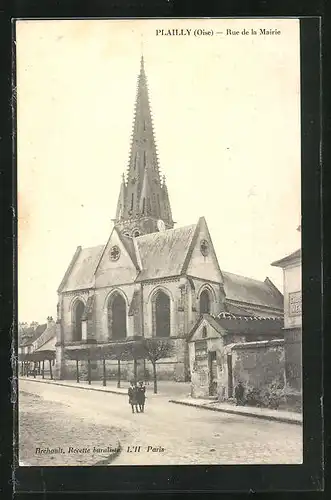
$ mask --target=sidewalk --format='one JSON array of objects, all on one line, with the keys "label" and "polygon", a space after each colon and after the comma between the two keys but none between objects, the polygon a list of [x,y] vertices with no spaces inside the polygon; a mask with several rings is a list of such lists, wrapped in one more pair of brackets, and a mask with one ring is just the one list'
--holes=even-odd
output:
[{"label": "sidewalk", "polygon": [[[81,381],[78,383],[73,380],[59,380],[43,379],[40,377],[24,377],[20,376],[18,381],[24,380],[48,384],[59,385],[78,389],[100,391],[127,396],[128,392],[129,382],[125,381],[121,382],[121,388],[117,388],[117,382],[112,380],[108,381],[106,386],[102,386],[102,381],[93,381],[89,385],[87,381]],[[153,382],[151,382],[146,387],[146,389],[148,396],[159,397],[172,397],[185,398],[189,396],[190,392],[190,383],[166,381],[158,381],[157,385],[158,387],[158,394],[153,394]]]},{"label": "sidewalk", "polygon": [[302,414],[294,412],[281,410],[274,410],[266,408],[257,408],[253,407],[237,406],[227,403],[212,401],[211,402],[203,400],[196,399],[189,397],[190,398],[176,399],[170,399],[169,402],[209,410],[252,417],[263,419],[271,420],[293,424],[302,425]]}]

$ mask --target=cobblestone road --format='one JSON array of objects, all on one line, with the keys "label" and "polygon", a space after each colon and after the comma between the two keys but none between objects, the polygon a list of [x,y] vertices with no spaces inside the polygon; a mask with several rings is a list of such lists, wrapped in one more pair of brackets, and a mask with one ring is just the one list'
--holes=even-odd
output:
[{"label": "cobblestone road", "polygon": [[[40,461],[41,466],[43,459],[40,454],[36,459],[35,448],[45,443],[46,434],[53,443],[53,447],[62,446],[61,440],[62,432],[55,430],[60,428],[66,430],[69,437],[64,444],[79,448],[84,447],[115,447],[115,435],[121,440],[122,452],[111,464],[116,465],[162,465],[197,464],[286,464],[302,463],[302,430],[300,426],[216,412],[168,403],[168,397],[150,397],[147,393],[146,414],[132,414],[126,397],[118,395],[38,383],[21,379],[18,388],[26,394],[21,399],[20,410],[23,417],[28,403],[34,398],[40,399],[56,424],[51,432],[47,420],[38,422],[37,442],[32,443],[23,438],[33,425],[33,419],[39,419],[38,415],[30,411],[30,420],[21,418],[20,427],[22,448],[20,458],[25,463]],[[77,455],[77,465],[81,465],[83,459],[81,455]],[[163,451],[147,451],[148,447]],[[56,408],[62,408],[58,415]]]}]

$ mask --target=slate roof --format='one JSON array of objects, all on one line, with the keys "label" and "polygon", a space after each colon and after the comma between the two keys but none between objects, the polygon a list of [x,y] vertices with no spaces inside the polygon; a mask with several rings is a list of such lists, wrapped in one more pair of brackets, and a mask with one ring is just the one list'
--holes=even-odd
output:
[{"label": "slate roof", "polygon": [[144,235],[135,238],[139,253],[142,265],[142,269],[138,276],[136,281],[140,281],[150,279],[176,276],[180,275],[191,242],[196,228],[197,224]]},{"label": "slate roof", "polygon": [[37,350],[45,350],[46,348],[46,343],[47,345],[50,341],[50,340],[55,338],[56,336],[56,323],[52,323],[45,329],[43,333],[44,333],[43,343],[39,346]]},{"label": "slate roof", "polygon": [[229,333],[248,334],[258,335],[259,334],[277,334],[282,332],[283,324],[283,320],[279,318],[266,318],[255,316],[240,316],[220,315],[216,320],[219,325],[225,330]]},{"label": "slate roof", "polygon": [[47,324],[41,324],[43,325],[38,325],[34,331],[34,334],[23,342],[23,343],[20,344],[20,347],[31,345],[32,345],[33,342],[40,337],[42,333],[46,330],[47,326]]},{"label": "slate roof", "polygon": [[[153,279],[157,279],[181,275],[184,269],[190,247],[193,241],[195,233],[200,222],[195,224],[174,229],[142,235],[135,238],[123,236],[116,227],[114,228],[132,260],[138,272],[136,282]],[[249,315],[243,303],[271,308],[283,311],[283,296],[267,277],[264,282],[227,272],[221,270],[224,280],[224,289],[226,297],[226,306],[230,312]],[[94,274],[105,247],[101,244],[100,246],[84,249],[78,248],[61,286],[61,292],[90,288],[94,286]],[[240,309],[236,310],[239,305]]]},{"label": "slate roof", "polygon": [[[175,276],[180,275],[184,264],[187,253],[195,231],[197,227],[197,224],[192,225],[160,232],[152,233],[133,238],[124,236],[114,227],[122,242],[129,254],[134,264],[139,272],[136,281]],[[94,283],[94,275],[95,271],[104,249],[104,245],[94,247],[81,249],[73,260],[71,267],[67,272],[68,276],[64,278],[59,290],[63,292],[82,289],[87,289],[93,287]],[[142,269],[138,268],[140,260]],[[137,251],[139,255],[138,259]]]},{"label": "slate roof", "polygon": [[228,272],[222,271],[224,282],[224,288],[226,299],[261,306],[272,307],[283,310],[283,296],[279,290],[275,286],[271,286],[267,281],[263,282],[250,278]]},{"label": "slate roof", "polygon": [[197,329],[205,318],[215,330],[221,334],[234,333],[232,334],[257,335],[282,335],[283,320],[279,318],[266,318],[258,316],[242,316],[230,314],[226,312],[224,312],[219,315],[215,316],[208,314],[202,314],[192,329],[187,340],[190,340]]},{"label": "slate roof", "polygon": [[271,265],[277,267],[283,267],[285,263],[286,264],[289,263],[293,260],[297,259],[301,259],[301,249],[298,249],[298,250],[283,258],[272,263]]},{"label": "slate roof", "polygon": [[90,288],[94,285],[94,273],[105,245],[99,245],[99,246],[81,249],[73,265],[68,277],[61,290],[62,292],[66,291]]},{"label": "slate roof", "polygon": [[54,333],[45,343],[44,343],[34,352],[47,351],[54,351],[56,350],[55,346],[56,342],[56,337]]},{"label": "slate roof", "polygon": [[225,302],[224,304],[226,311],[226,312],[237,315],[244,316],[253,316],[254,314],[242,308],[228,302],[227,302],[225,298]]}]

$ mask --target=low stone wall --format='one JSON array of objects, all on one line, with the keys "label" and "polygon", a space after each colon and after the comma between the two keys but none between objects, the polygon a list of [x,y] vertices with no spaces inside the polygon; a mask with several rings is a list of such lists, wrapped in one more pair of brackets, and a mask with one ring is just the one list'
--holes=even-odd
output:
[{"label": "low stone wall", "polygon": [[[176,359],[171,358],[169,359],[159,360],[156,364],[157,376],[158,380],[170,380],[181,382],[185,381],[185,370],[184,363],[176,361]],[[76,361],[72,360],[65,360],[64,365],[62,378],[66,380],[76,380]],[[129,381],[134,378],[134,365],[133,361],[127,362],[121,360],[121,380]],[[118,361],[106,360],[106,380],[117,380],[118,374]],[[103,366],[102,361],[91,361],[91,380],[102,380],[103,374]],[[79,376],[80,380],[88,380],[88,366],[87,361],[81,360],[79,363]],[[143,360],[137,361],[137,379],[146,379]],[[148,373],[148,377],[150,381],[153,379],[153,367],[151,362],[146,360],[145,366]]]},{"label": "low stone wall", "polygon": [[[183,382],[188,380],[189,374],[188,357],[186,340],[182,338],[173,338],[171,340],[173,347],[172,357],[161,359],[157,361],[157,376],[159,380],[165,380]],[[54,368],[55,378],[60,378],[68,380],[76,380],[76,361],[68,359],[59,347],[57,351],[56,365]],[[138,379],[145,379],[145,368],[148,372],[151,381],[153,377],[153,370],[152,363],[148,360],[137,360],[137,375]],[[134,377],[134,361],[121,361],[121,380],[131,381]],[[102,361],[91,361],[91,380],[101,380],[103,376],[103,365]],[[106,379],[117,379],[118,364],[117,360],[106,360]],[[79,360],[79,375],[81,380],[87,380],[88,374],[87,361]]]},{"label": "low stone wall", "polygon": [[[76,366],[76,360],[65,360],[64,364],[64,368],[63,379],[68,380],[76,380],[77,375]],[[118,372],[118,368],[117,361],[107,360],[106,363],[106,380],[117,380]],[[102,361],[91,361],[91,380],[102,380],[103,374],[103,365]],[[78,362],[79,372],[79,376],[80,380],[88,380],[88,364],[86,360],[81,360]],[[121,362],[121,379],[126,381],[128,369],[126,362]]]},{"label": "low stone wall", "polygon": [[218,400],[228,399],[231,395],[229,386],[231,377],[231,368],[228,363],[232,361],[232,385],[233,389],[232,396],[233,397],[235,387],[240,380],[243,384],[247,392],[250,389],[263,389],[275,383],[285,386],[285,363],[284,340],[280,339],[279,340],[248,342],[227,345],[225,349],[223,358],[224,362],[220,380],[218,382]]}]

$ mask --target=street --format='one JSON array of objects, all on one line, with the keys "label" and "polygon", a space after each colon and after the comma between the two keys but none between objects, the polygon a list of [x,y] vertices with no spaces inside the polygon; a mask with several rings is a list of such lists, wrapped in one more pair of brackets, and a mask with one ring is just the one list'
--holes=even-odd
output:
[{"label": "street", "polygon": [[19,425],[20,461],[27,465],[120,465],[249,464],[293,464],[302,462],[302,426],[222,413],[169,403],[169,397],[151,394],[152,388],[147,389],[146,411],[142,414],[132,414],[126,396],[41,383],[27,380],[19,380]]}]

